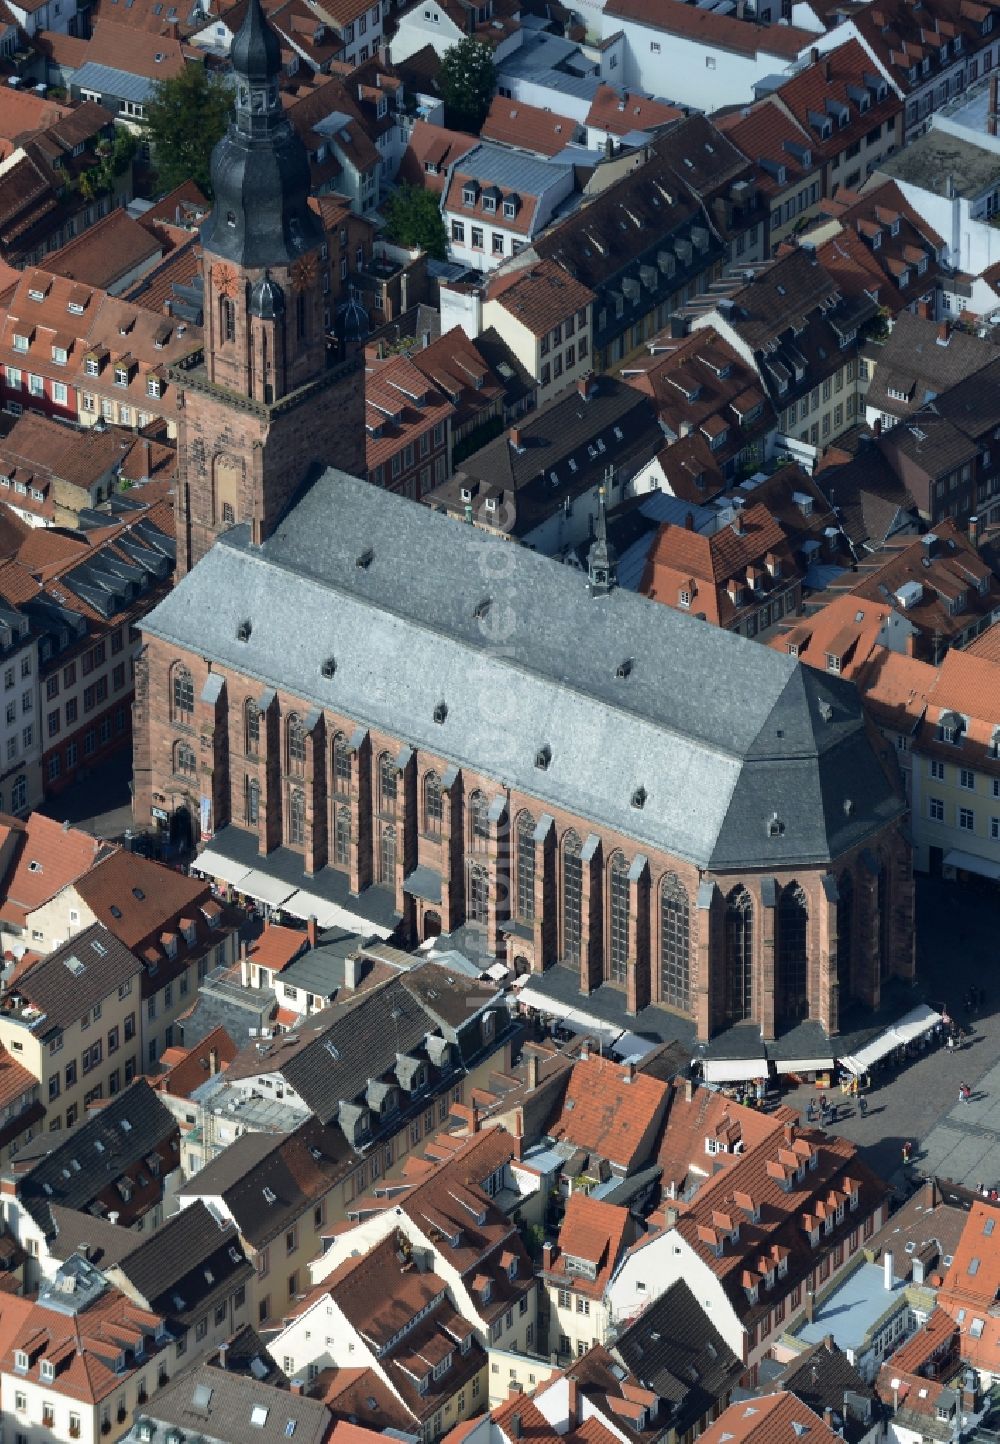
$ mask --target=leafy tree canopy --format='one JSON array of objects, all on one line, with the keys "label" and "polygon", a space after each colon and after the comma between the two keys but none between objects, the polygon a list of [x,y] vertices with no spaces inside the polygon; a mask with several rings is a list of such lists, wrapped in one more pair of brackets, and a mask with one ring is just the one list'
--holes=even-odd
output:
[{"label": "leafy tree canopy", "polygon": [[146,126],[159,185],[168,191],[187,181],[193,181],[210,197],[210,160],[212,150],[225,131],[232,110],[232,93],[226,83],[199,64],[189,63],[176,75],[158,82],[154,96],[146,108]]},{"label": "leafy tree canopy", "polygon": [[464,130],[473,133],[480,131],[488,113],[495,89],[495,71],[490,46],[472,36],[467,36],[445,51],[438,78],[438,87],[444,103],[446,124],[451,128]]},{"label": "leafy tree canopy", "polygon": [[446,233],[436,194],[430,191],[403,184],[389,195],[382,208],[387,223],[386,232],[389,239],[402,246],[423,248],[431,257],[443,260],[446,256]]}]

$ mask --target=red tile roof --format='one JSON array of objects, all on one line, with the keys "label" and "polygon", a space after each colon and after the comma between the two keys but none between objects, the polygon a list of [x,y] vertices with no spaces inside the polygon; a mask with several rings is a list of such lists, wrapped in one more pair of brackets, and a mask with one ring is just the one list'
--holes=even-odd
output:
[{"label": "red tile roof", "polygon": [[689,3],[662,4],[655,0],[608,0],[604,13],[632,20],[655,29],[699,42],[706,46],[753,56],[759,55],[780,57],[785,60],[795,59],[808,50],[816,38],[812,32],[786,25],[764,25],[700,9]]},{"label": "red tile roof", "polygon": [[552,111],[500,96],[495,96],[480,133],[482,138],[531,151],[544,156],[554,156],[582,134],[578,123]]},{"label": "red tile roof", "polygon": [[780,1392],[731,1404],[701,1436],[705,1444],[800,1444],[803,1438],[811,1444],[834,1444],[840,1437],[836,1432],[792,1393]]},{"label": "red tile roof", "polygon": [[642,1165],[653,1144],[653,1131],[659,1124],[667,1103],[668,1087],[663,1082],[602,1057],[591,1055],[574,1063],[559,1117],[548,1131],[555,1140],[565,1140],[595,1156],[628,1169]]},{"label": "red tile roof", "polygon": [[48,901],[65,887],[77,881],[92,868],[107,846],[99,839],[34,812],[23,823],[0,813],[0,821],[18,833],[20,838],[13,868],[0,884],[3,900],[0,917],[18,926],[24,926],[29,913]]},{"label": "red tile roof", "polygon": [[618,89],[603,83],[595,93],[586,121],[589,127],[600,129],[611,135],[623,136],[635,131],[650,131],[659,129],[682,118],[685,112],[681,109],[639,92]]},{"label": "red tile roof", "polygon": [[[592,1199],[584,1192],[574,1191],[569,1198],[558,1235],[558,1246],[549,1264],[543,1267],[545,1275],[563,1286],[596,1298],[602,1297],[631,1234],[631,1222],[629,1209]],[[594,1268],[594,1277],[581,1275],[568,1260],[581,1259]]]},{"label": "red tile roof", "polygon": [[[210,1032],[196,1044],[187,1049],[178,1049],[180,1056],[173,1061],[167,1072],[150,1081],[156,1091],[165,1092],[176,1097],[189,1097],[212,1073],[212,1052],[216,1054],[218,1071],[223,1073],[238,1051],[236,1044],[223,1027],[219,1026]],[[165,1053],[161,1061],[167,1060]]]},{"label": "red tile roof", "polygon": [[211,901],[211,889],[208,883],[120,848],[98,863],[76,882],[76,890],[95,916],[131,950],[139,949],[149,942],[158,942],[161,934],[185,917],[195,920],[203,903]]},{"label": "red tile roof", "polygon": [[265,968],[272,972],[280,972],[308,947],[308,939],[305,932],[269,922],[255,941],[251,943],[248,952],[248,960],[252,965]]},{"label": "red tile roof", "polygon": [[488,300],[494,300],[537,337],[543,336],[554,327],[592,304],[596,294],[554,261],[542,260],[525,267],[509,269],[491,279],[487,292]]},{"label": "red tile roof", "polygon": [[[828,52],[780,86],[775,94],[779,101],[808,133],[813,153],[829,160],[877,126],[886,122],[892,123],[902,110],[902,103],[887,84],[860,43],[852,39]],[[827,108],[827,101],[847,107],[848,123],[842,127]],[[824,140],[820,130],[810,119],[814,116],[824,117],[830,122],[831,132],[829,138]],[[877,86],[873,89],[866,86],[866,76],[872,76],[885,90],[884,99],[877,100]],[[862,111],[856,97],[858,91],[868,98],[868,108]]]}]

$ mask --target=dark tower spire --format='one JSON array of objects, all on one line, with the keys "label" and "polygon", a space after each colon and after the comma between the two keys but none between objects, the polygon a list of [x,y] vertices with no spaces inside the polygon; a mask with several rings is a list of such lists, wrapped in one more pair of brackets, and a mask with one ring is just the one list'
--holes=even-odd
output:
[{"label": "dark tower spire", "polygon": [[609,544],[607,536],[605,487],[602,483],[598,492],[598,512],[594,540],[591,545],[588,556],[589,584],[591,595],[599,596],[607,595],[617,583],[616,568],[617,557],[614,547]]},{"label": "dark tower spire", "polygon": [[227,133],[213,151],[211,170],[215,205],[202,231],[203,250],[243,267],[286,266],[303,253],[321,244],[323,237],[319,220],[308,205],[310,181],[308,154],[283,110],[279,88],[281,61],[280,43],[258,0],[250,0],[245,19],[232,45],[231,58],[236,80],[235,111]]}]

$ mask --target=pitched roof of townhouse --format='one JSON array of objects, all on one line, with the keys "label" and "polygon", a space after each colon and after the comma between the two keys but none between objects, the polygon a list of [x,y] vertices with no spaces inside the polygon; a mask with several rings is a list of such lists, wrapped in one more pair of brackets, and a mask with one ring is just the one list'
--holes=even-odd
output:
[{"label": "pitched roof of townhouse", "polygon": [[529,265],[510,269],[494,275],[488,283],[487,298],[497,303],[536,337],[543,337],[555,326],[590,306],[595,298],[595,293],[554,261],[541,260]]},{"label": "pitched roof of townhouse", "polygon": [[[535,1444],[554,1444],[560,1440],[565,1444],[614,1444],[620,1437],[614,1424],[605,1420],[599,1412],[592,1412],[585,1418],[570,1421],[568,1427],[552,1425],[538,1402],[516,1393],[491,1411],[492,1420],[506,1444],[515,1444],[518,1439],[531,1440]],[[454,1435],[449,1435],[449,1444],[454,1444]]]},{"label": "pitched roof of townhouse", "polygon": [[479,345],[479,338],[472,340],[461,327],[456,326],[425,346],[413,351],[410,358],[414,366],[420,371],[449,398],[455,408],[452,424],[454,428],[469,424],[484,410],[491,409],[504,392],[503,383],[485,359]]},{"label": "pitched roof of townhouse", "polygon": [[837,658],[836,672],[841,676],[855,677],[869,660],[874,649],[883,650],[883,628],[893,609],[892,603],[862,599],[849,593],[832,598],[825,606],[802,617],[793,618],[788,629],[771,638],[767,644],[776,650],[789,653],[822,670],[831,670],[827,658]]},{"label": "pitched roof of townhouse", "polygon": [[704,1417],[717,1402],[731,1391],[743,1371],[742,1361],[732,1352],[685,1280],[678,1280],[650,1302],[635,1320],[624,1321],[612,1350],[639,1380],[671,1406],[679,1420],[694,1423]]},{"label": "pitched roof of townhouse", "polygon": [[[604,1345],[593,1343],[583,1356],[574,1359],[562,1370],[561,1378],[577,1383],[580,1397],[580,1415],[586,1423],[587,1410],[582,1406],[585,1399],[600,1416],[601,1422],[620,1432],[628,1444],[654,1444],[662,1435],[663,1422],[659,1398],[654,1391],[643,1387],[635,1375]],[[556,1375],[549,1381],[558,1389],[560,1375]],[[537,1393],[545,1391],[544,1383]]]},{"label": "pitched roof of townhouse", "polygon": [[90,65],[103,67],[154,82],[177,75],[189,62],[186,55],[186,47],[177,39],[140,30],[127,24],[102,18],[95,22],[82,68]]},{"label": "pitched roof of townhouse", "polygon": [[303,931],[271,922],[266,925],[259,936],[249,944],[247,959],[252,965],[265,968],[272,972],[279,972],[296,958],[309,944],[308,935]]},{"label": "pitched roof of townhouse", "polygon": [[162,1444],[173,1426],[228,1444],[239,1444],[250,1436],[264,1444],[282,1444],[291,1436],[305,1444],[324,1444],[330,1425],[330,1412],[323,1401],[260,1381],[244,1373],[235,1373],[205,1364],[180,1372],[166,1385],[156,1390],[155,1396],[143,1412],[153,1426],[153,1441]]},{"label": "pitched roof of townhouse", "polygon": [[[152,1339],[162,1320],[134,1304],[116,1289],[107,1287],[89,1302],[74,1309],[59,1308],[59,1278],[34,1303],[0,1360],[4,1372],[14,1373],[14,1353],[19,1350],[26,1352],[34,1365],[44,1358],[56,1365],[55,1392],[64,1399],[95,1404],[122,1390],[142,1365],[131,1364],[120,1370],[116,1361],[127,1352],[158,1352]],[[95,1292],[100,1286],[100,1277],[91,1266],[78,1257],[62,1267],[77,1282],[73,1294],[82,1288]],[[46,1306],[47,1294],[56,1306]],[[5,1297],[4,1312],[10,1302]]]},{"label": "pitched roof of townhouse", "polygon": [[765,1387],[765,1393],[787,1390],[798,1398],[818,1415],[823,1417],[827,1407],[835,1414],[835,1425],[848,1444],[858,1444],[871,1427],[871,1420],[864,1408],[848,1407],[847,1397],[851,1395],[870,1410],[876,1402],[875,1392],[852,1363],[846,1353],[835,1344],[831,1335],[791,1358],[774,1381]]},{"label": "pitched roof of townhouse", "polygon": [[965,651],[969,654],[993,662],[1000,662],[1000,622],[995,622],[966,646]]},{"label": "pitched roof of townhouse", "polygon": [[415,445],[417,439],[444,425],[454,409],[450,399],[405,355],[400,354],[383,361],[374,361],[368,365],[365,381],[366,441],[366,462],[369,472],[386,464],[407,445]]},{"label": "pitched roof of townhouse", "polygon": [[643,595],[671,606],[685,605],[679,595],[686,591],[690,609],[717,626],[729,626],[745,605],[731,586],[752,591],[753,580],[758,579],[765,588],[770,588],[779,574],[770,570],[766,562],[780,566],[780,586],[797,570],[784,530],[767,508],[757,503],[737,512],[732,523],[720,525],[714,533],[703,534],[690,527],[663,523],[648,554],[640,586]]},{"label": "pitched roof of townhouse", "polygon": [[590,127],[603,130],[609,134],[623,136],[636,131],[647,131],[657,129],[681,119],[686,114],[683,110],[664,101],[639,92],[619,89],[609,84],[601,84],[595,93],[585,123]]},{"label": "pitched roof of townhouse", "polygon": [[[896,596],[906,583],[917,583],[921,594],[908,596],[904,618],[930,637],[936,629],[946,639],[963,633],[974,617],[987,618],[1000,603],[1000,583],[965,534],[948,518],[937,522],[934,533],[889,546],[865,559],[866,565],[844,578],[853,594],[874,601],[883,601],[887,592]],[[965,606],[957,606],[959,597],[965,595]]]},{"label": "pitched roof of townhouse", "polygon": [[47,266],[53,273],[103,289],[111,287],[137,269],[150,266],[163,254],[164,243],[149,226],[133,218],[126,209],[118,207],[66,243],[63,247],[46,257]]},{"label": "pitched roof of townhouse", "polygon": [[95,427],[73,430],[43,414],[28,410],[20,416],[0,445],[0,468],[13,481],[18,480],[38,486],[57,480],[86,489],[113,472],[121,458],[121,434],[115,429],[99,430]]},{"label": "pitched roof of townhouse", "polygon": [[100,923],[96,923],[74,936],[19,977],[13,991],[42,1015],[34,1025],[34,1032],[46,1037],[77,1022],[96,1006],[140,974],[142,963],[117,937]]},{"label": "pitched roof of townhouse", "polygon": [[23,927],[28,915],[86,873],[106,850],[106,844],[84,832],[51,819],[36,811],[23,821],[0,814],[0,823],[14,830],[19,836],[13,867],[0,885],[3,895],[0,919]]},{"label": "pitched roof of townhouse", "polygon": [[779,57],[786,62],[798,58],[816,38],[812,32],[786,25],[765,25],[700,9],[690,4],[664,6],[653,0],[608,0],[605,13],[715,48],[752,56],[762,55]]},{"label": "pitched roof of townhouse", "polygon": [[817,470],[824,493],[837,511],[843,532],[858,554],[869,544],[874,549],[880,548],[893,533],[902,529],[917,530],[914,499],[877,446],[868,440],[855,455],[840,452],[834,461],[831,451],[827,453],[827,463],[821,462]]},{"label": "pitched roof of townhouse", "polygon": [[556,156],[581,135],[579,123],[553,111],[501,96],[495,96],[480,131],[482,139],[547,156]]},{"label": "pitched roof of townhouse", "polygon": [[165,1071],[148,1081],[155,1090],[180,1098],[187,1098],[212,1074],[213,1054],[219,1072],[224,1072],[239,1049],[224,1027],[218,1025],[189,1047],[176,1047],[165,1051],[161,1057],[161,1064],[169,1064]]},{"label": "pitched roof of townhouse", "polygon": [[152,1233],[140,1238],[133,1250],[118,1261],[117,1272],[153,1312],[193,1325],[204,1311],[215,1307],[236,1288],[247,1283],[253,1272],[240,1243],[235,1226],[226,1220],[219,1221],[200,1199],[165,1219]]},{"label": "pitched roof of townhouse", "polygon": [[755,272],[751,280],[732,295],[732,310],[726,316],[738,334],[756,352],[788,330],[789,326],[800,324],[836,291],[833,281],[814,255],[801,247],[783,252],[769,264]]},{"label": "pitched roof of townhouse", "polygon": [[[561,184],[573,170],[569,163],[521,153],[491,142],[479,142],[476,146],[454,162],[445,183],[441,208],[451,214],[471,220],[487,220],[523,236],[532,236],[542,197],[552,188]],[[470,204],[464,197],[467,183],[475,184],[475,196]],[[515,215],[507,215],[503,207],[509,202],[514,203]],[[493,209],[486,209],[485,200],[492,196],[496,202]]]},{"label": "pitched roof of townhouse", "polygon": [[[105,1195],[122,1177],[131,1177],[152,1153],[164,1153],[173,1160],[164,1173],[176,1166],[178,1130],[176,1119],[141,1078],[103,1104],[101,1109],[67,1134],[18,1180],[18,1195],[24,1206],[48,1236],[56,1226],[49,1206],[55,1204],[84,1211]],[[159,1192],[162,1181],[154,1177],[152,1184],[136,1185],[135,1194],[144,1188]],[[122,1203],[114,1204],[122,1214]]]},{"label": "pitched roof of townhouse", "polygon": [[[786,1124],[781,1140],[768,1140],[742,1156],[734,1165],[704,1183],[680,1215],[675,1226],[695,1254],[718,1277],[735,1313],[747,1324],[769,1310],[773,1295],[761,1288],[756,1301],[749,1294],[786,1259],[785,1290],[790,1290],[815,1268],[817,1253],[809,1240],[806,1221],[821,1232],[820,1249],[839,1245],[855,1223],[849,1197],[856,1196],[861,1217],[866,1217],[883,1202],[887,1187],[860,1158],[854,1145],[842,1138]],[[828,1216],[836,1220],[829,1235],[823,1231]],[[733,1230],[740,1234],[735,1246],[730,1240]]]},{"label": "pitched roof of townhouse", "polygon": [[[787,114],[772,96],[757,105],[738,109],[714,120],[717,126],[755,167],[756,185],[768,195],[782,194],[816,169],[820,160],[812,156],[810,134],[797,120]],[[784,181],[777,172],[784,169]],[[809,152],[808,163],[804,152]]]},{"label": "pitched roof of townhouse", "polygon": [[399,170],[399,180],[403,183],[430,190],[438,194],[443,191],[448,169],[477,144],[476,138],[462,132],[450,130],[417,118],[413,124]]},{"label": "pitched roof of townhouse", "polygon": [[75,883],[75,890],[99,920],[129,947],[136,948],[176,920],[185,917],[195,920],[203,904],[212,900],[209,883],[124,849],[120,849],[98,862]]},{"label": "pitched roof of townhouse", "polygon": [[666,1105],[669,1090],[665,1083],[604,1057],[591,1054],[574,1062],[559,1116],[548,1126],[548,1135],[557,1141],[564,1140],[594,1156],[629,1170],[642,1164],[653,1147],[652,1130]]},{"label": "pitched roof of townhouse", "polygon": [[385,1433],[393,1429],[405,1432],[411,1424],[411,1415],[392,1389],[374,1368],[326,1368],[319,1372],[310,1389],[311,1395],[323,1401],[336,1419],[357,1420],[360,1424]]},{"label": "pitched roof of townhouse", "polygon": [[339,1128],[325,1128],[311,1117],[287,1135],[242,1134],[215,1158],[180,1188],[181,1195],[208,1198],[221,1195],[243,1238],[257,1250],[293,1224],[307,1208],[320,1201],[355,1160]]},{"label": "pitched roof of townhouse", "polygon": [[[759,1146],[798,1115],[781,1105],[771,1114],[765,1114],[729,1099],[722,1093],[676,1078],[671,1080],[668,1108],[657,1146],[656,1161],[662,1170],[661,1187],[667,1193],[682,1197],[690,1181],[708,1177],[741,1155],[734,1150],[738,1142],[744,1152]],[[710,1139],[718,1150],[710,1155],[707,1150]]]},{"label": "pitched roof of townhouse", "polygon": [[33,1074],[12,1056],[4,1047],[0,1046],[0,1116],[6,1115],[6,1111],[25,1095],[38,1087],[38,1081]]},{"label": "pitched roof of townhouse", "polygon": [[[346,1259],[294,1310],[299,1315],[325,1296],[333,1299],[349,1323],[375,1352],[393,1388],[414,1418],[432,1417],[466,1380],[482,1368],[486,1359],[473,1334],[473,1325],[458,1314],[447,1297],[445,1282],[433,1272],[417,1270],[412,1261],[401,1255],[396,1237],[391,1233],[364,1254]],[[439,1381],[433,1377],[434,1367],[451,1355],[454,1363]],[[470,1339],[472,1344],[459,1352],[456,1346]]]},{"label": "pitched roof of townhouse", "polygon": [[[565,1211],[558,1233],[558,1247],[549,1265],[543,1265],[543,1272],[553,1281],[569,1280],[574,1291],[601,1298],[609,1283],[632,1231],[631,1215],[627,1208],[590,1198],[585,1192],[574,1190],[567,1202]],[[594,1267],[594,1274],[581,1275],[569,1261],[579,1259]]]},{"label": "pitched roof of townhouse", "polygon": [[808,1437],[810,1444],[832,1444],[840,1437],[833,1428],[792,1393],[784,1391],[732,1404],[703,1432],[704,1444],[798,1444],[803,1437]]},{"label": "pitched roof of townhouse", "polygon": [[623,467],[653,455],[663,438],[652,401],[616,379],[604,374],[579,380],[518,421],[517,427],[493,440],[464,460],[456,476],[430,493],[432,505],[442,500],[456,511],[463,512],[462,489],[472,489],[474,511],[485,514],[491,501],[502,498],[505,504],[499,523],[505,530],[522,535],[563,507],[566,497],[581,496],[603,482],[609,466]]},{"label": "pitched roof of townhouse", "polygon": [[153,225],[160,222],[166,222],[175,225],[184,224],[198,216],[203,217],[210,211],[210,203],[193,180],[188,180],[163,196],[144,213],[143,220],[146,225]]},{"label": "pitched roof of townhouse", "polygon": [[902,311],[880,350],[866,400],[866,406],[890,412],[894,416],[908,415],[931,402],[940,394],[997,358],[996,346],[989,340],[908,311]]},{"label": "pitched roof of townhouse", "polygon": [[[927,83],[922,68],[923,58],[929,59],[931,76],[952,66],[955,54],[945,55],[944,46],[954,52],[953,38],[961,33],[968,53],[974,53],[984,38],[983,23],[992,10],[992,6],[966,2],[957,5],[944,0],[931,0],[923,5],[919,15],[914,15],[912,6],[904,0],[879,0],[878,5],[862,7],[851,17],[865,45],[869,47],[904,95]],[[917,67],[917,79],[913,80],[910,73],[913,67]]]},{"label": "pitched roof of townhouse", "polygon": [[[817,155],[830,159],[876,126],[893,120],[902,109],[902,103],[857,40],[850,39],[805,67],[782,84],[774,94],[810,136],[810,149]],[[827,123],[831,133],[824,139],[822,126]],[[847,116],[846,126],[839,123],[838,114]]]},{"label": "pitched roof of townhouse", "polygon": [[57,1204],[50,1204],[49,1209],[54,1226],[54,1234],[47,1241],[48,1252],[59,1261],[65,1261],[76,1253],[81,1253],[93,1264],[103,1270],[111,1267],[136,1248],[136,1235],[134,1230],[90,1212]]}]

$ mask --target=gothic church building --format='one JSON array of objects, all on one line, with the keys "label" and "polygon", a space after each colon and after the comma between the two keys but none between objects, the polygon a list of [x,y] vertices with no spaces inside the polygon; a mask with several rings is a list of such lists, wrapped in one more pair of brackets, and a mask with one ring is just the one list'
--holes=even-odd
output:
[{"label": "gothic church building", "polygon": [[570,967],[583,995],[610,984],[632,1014],[653,1003],[693,1021],[700,1039],[750,1020],[770,1039],[808,1017],[834,1035],[850,999],[875,1007],[889,978],[912,979],[913,887],[903,799],[892,758],[864,720],[853,685],[615,586],[613,553],[599,534],[589,577],[363,482],[364,425],[356,373],[326,366],[309,259],[323,242],[307,204],[308,167],[277,100],[278,43],[254,0],[232,54],[238,77],[235,121],[214,155],[215,209],[205,233],[206,344],[204,360],[181,377],[182,581],[146,619],[135,712],[135,822],[188,817],[216,856],[330,909],[331,914],[411,943],[445,932],[526,972]]}]

